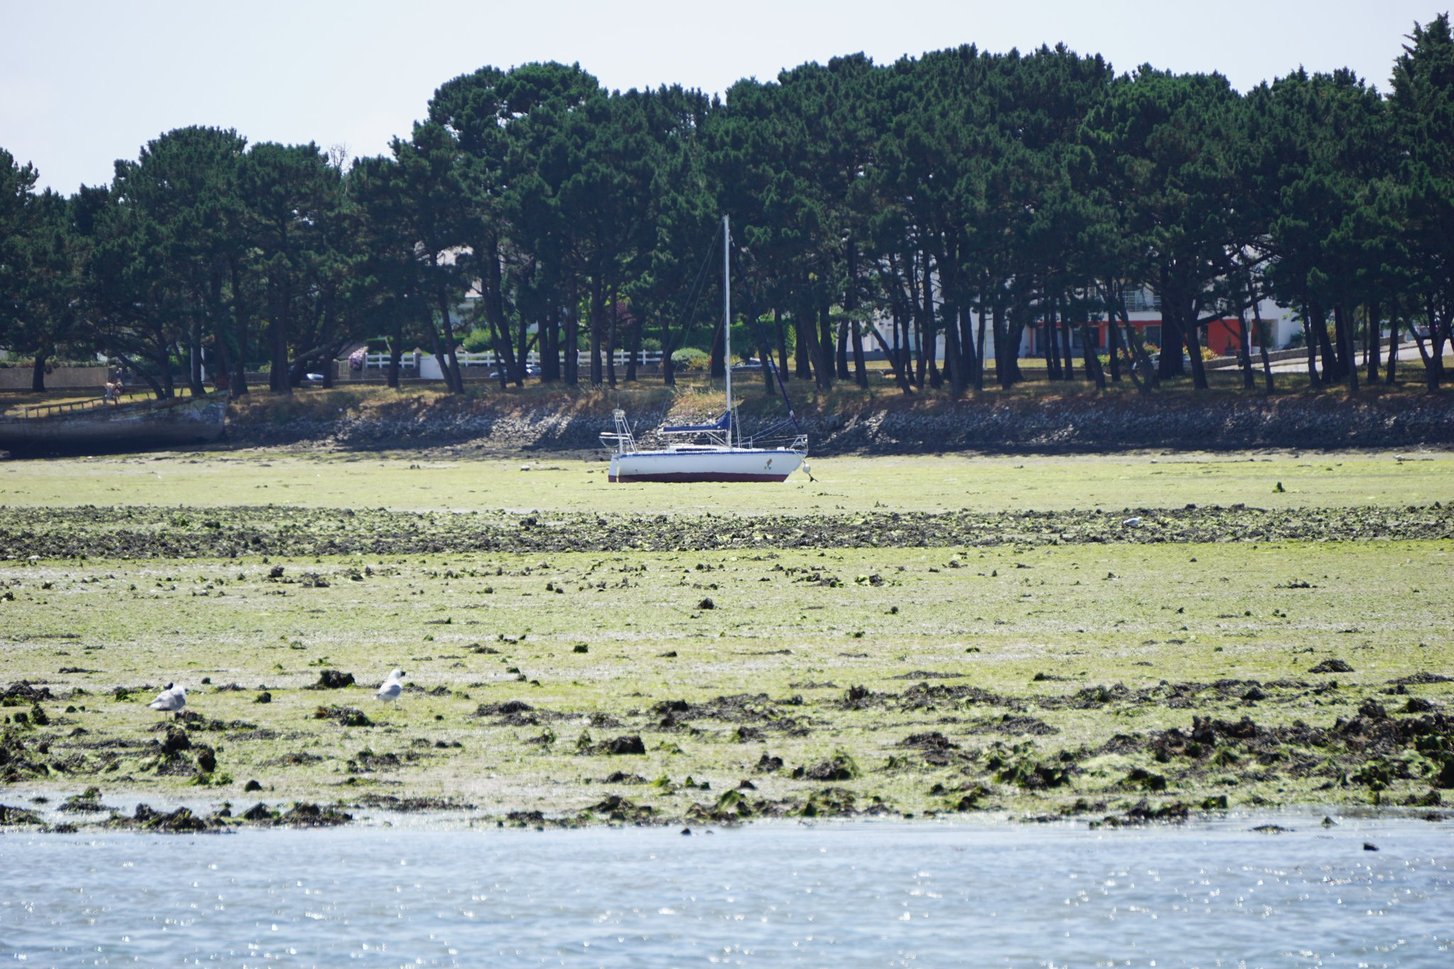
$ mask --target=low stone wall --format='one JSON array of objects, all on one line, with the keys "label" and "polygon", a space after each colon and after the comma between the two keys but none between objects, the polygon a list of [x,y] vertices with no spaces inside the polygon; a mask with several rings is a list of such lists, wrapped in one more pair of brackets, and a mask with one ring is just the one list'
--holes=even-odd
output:
[{"label": "low stone wall", "polygon": [[922,452],[927,451],[1107,451],[1152,448],[1208,450],[1239,450],[1253,448],[1395,448],[1454,445],[1454,395],[1371,396],[1353,401],[1331,395],[1304,395],[1266,398],[1156,397],[1148,399],[1084,398],[947,405],[923,411],[871,411],[820,418],[815,439],[825,443],[814,451]]},{"label": "low stone wall", "polygon": [[[64,366],[51,368],[45,375],[45,386],[47,390],[95,389],[100,393],[107,381],[108,371],[107,367],[73,367]],[[0,391],[31,391],[34,370],[29,366],[0,367]]]}]

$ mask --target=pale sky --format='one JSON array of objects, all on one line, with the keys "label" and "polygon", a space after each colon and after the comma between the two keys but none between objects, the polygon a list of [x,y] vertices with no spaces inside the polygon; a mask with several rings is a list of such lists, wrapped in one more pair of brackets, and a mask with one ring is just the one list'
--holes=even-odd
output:
[{"label": "pale sky", "polygon": [[353,157],[383,153],[393,135],[407,136],[439,84],[485,65],[507,68],[534,61],[577,62],[611,90],[676,83],[717,94],[744,76],[770,81],[782,69],[862,51],[879,64],[971,42],[993,53],[1063,43],[1080,54],[1102,53],[1120,73],[1145,63],[1177,72],[1220,71],[1241,91],[1304,67],[1315,73],[1346,67],[1386,93],[1391,67],[1414,23],[1429,23],[1451,0],[958,0],[732,0],[712,5],[680,0],[525,0],[422,4],[391,0],[0,0],[0,146],[39,171],[39,185],[65,193],[112,180],[114,159],[135,159],[145,143],[172,129],[196,124],[235,129],[251,142],[316,143],[325,150],[340,145]]}]

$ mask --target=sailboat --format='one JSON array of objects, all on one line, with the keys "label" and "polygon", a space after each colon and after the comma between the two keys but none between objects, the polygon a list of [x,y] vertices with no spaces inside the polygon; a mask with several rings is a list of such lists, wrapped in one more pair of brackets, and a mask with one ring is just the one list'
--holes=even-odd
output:
[{"label": "sailboat", "polygon": [[723,242],[723,318],[726,370],[726,409],[717,420],[705,424],[663,425],[658,432],[669,442],[664,448],[640,449],[624,411],[618,407],[613,414],[615,431],[601,433],[602,444],[614,449],[610,457],[609,482],[781,482],[805,463],[808,437],[797,432],[786,446],[755,446],[755,439],[777,432],[778,427],[770,428],[752,437],[744,437],[738,424],[732,386],[730,279],[730,229],[727,215],[722,218]]}]

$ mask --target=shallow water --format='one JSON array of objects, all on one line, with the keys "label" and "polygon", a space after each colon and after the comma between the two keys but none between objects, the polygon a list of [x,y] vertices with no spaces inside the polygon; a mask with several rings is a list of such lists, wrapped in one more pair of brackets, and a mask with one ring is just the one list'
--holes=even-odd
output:
[{"label": "shallow water", "polygon": [[[1345,818],[1325,829],[1319,815],[1280,815],[1136,829],[1090,830],[1083,824],[767,824],[727,830],[625,829],[550,831],[375,826],[189,837],[110,833],[0,835],[0,959],[19,965],[139,965],[782,966],[1454,966],[1454,826],[1405,818]],[[1270,820],[1289,830],[1271,834],[1250,830]]]}]

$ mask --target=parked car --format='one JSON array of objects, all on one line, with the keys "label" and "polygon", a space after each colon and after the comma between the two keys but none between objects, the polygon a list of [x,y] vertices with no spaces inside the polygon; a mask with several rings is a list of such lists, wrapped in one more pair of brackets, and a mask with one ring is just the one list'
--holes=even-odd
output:
[{"label": "parked car", "polygon": [[[1159,366],[1159,362],[1161,354],[1159,351],[1149,354],[1149,358],[1154,366]],[[1184,350],[1182,353],[1182,363],[1184,367],[1189,367],[1190,363],[1190,357]]]},{"label": "parked car", "polygon": [[[527,364],[524,368],[524,375],[527,377],[537,377],[541,375],[541,370],[539,366],[535,364]],[[491,371],[488,375],[490,379],[500,379],[502,375],[509,379],[509,374],[504,371],[503,368],[498,368]]]}]

